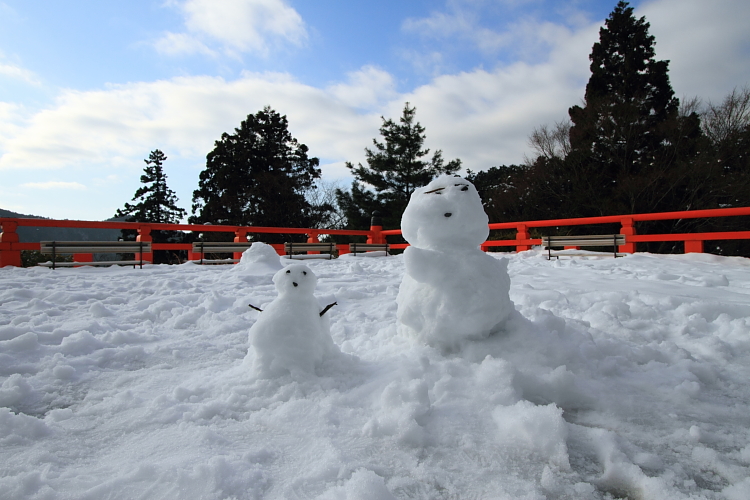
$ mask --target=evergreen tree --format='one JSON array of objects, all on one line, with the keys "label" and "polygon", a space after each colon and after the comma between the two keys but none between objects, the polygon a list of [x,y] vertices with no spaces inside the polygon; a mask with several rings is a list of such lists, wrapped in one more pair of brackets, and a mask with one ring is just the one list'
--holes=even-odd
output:
[{"label": "evergreen tree", "polygon": [[[441,150],[435,151],[429,161],[423,158],[429,154],[429,149],[423,149],[425,130],[415,119],[416,107],[410,107],[408,102],[404,105],[403,114],[398,123],[381,117],[383,121],[380,131],[384,141],[373,140],[374,149],[365,148],[367,167],[360,164],[355,168],[351,162],[346,164],[355,178],[351,192],[336,191],[339,205],[346,213],[349,227],[360,229],[369,227],[370,218],[373,211],[378,210],[383,214],[385,228],[396,228],[400,226],[400,218],[414,190],[427,184],[438,175],[454,173],[460,168],[461,162],[457,159],[444,164]],[[366,189],[363,184],[374,187],[375,193]]]},{"label": "evergreen tree", "polygon": [[[697,115],[682,116],[679,112],[679,100],[675,97],[668,78],[668,61],[655,61],[655,38],[648,33],[649,25],[644,18],[636,19],[626,1],[620,1],[600,30],[600,41],[594,44],[590,57],[592,74],[586,87],[584,107],[574,106],[568,111],[573,124],[570,133],[571,152],[566,158],[567,170],[577,169],[586,180],[587,195],[582,198],[594,201],[603,213],[627,213],[685,209],[686,195],[691,188],[690,164],[699,151],[689,145],[701,135]],[[580,192],[585,186],[576,186]]]},{"label": "evergreen tree", "polygon": [[143,160],[147,165],[144,169],[144,173],[139,180],[144,185],[137,190],[132,200],[135,204],[125,203],[124,209],[117,209],[115,217],[124,217],[128,222],[178,223],[186,214],[186,210],[176,206],[178,200],[176,194],[167,185],[166,181],[167,177],[163,171],[163,163],[167,158],[161,150],[157,149],[150,152],[149,159]]},{"label": "evergreen tree", "polygon": [[[200,173],[199,188],[193,194],[192,216],[188,220],[195,224],[205,223],[249,226],[300,227],[312,227],[331,210],[331,206],[314,206],[305,198],[305,191],[315,188],[314,181],[321,176],[318,157],[308,158],[308,146],[299,143],[289,132],[287,118],[266,106],[263,110],[248,116],[232,134],[224,133],[211,152],[207,156],[206,168]],[[268,240],[276,239],[270,234]]]},{"label": "evergreen tree", "polygon": [[[168,188],[166,181],[167,177],[163,171],[163,164],[167,158],[161,150],[157,149],[151,152],[148,159],[144,160],[146,166],[140,180],[143,185],[135,192],[132,201],[137,203],[131,204],[126,202],[124,208],[117,210],[115,216],[129,222],[178,223],[186,214],[186,210],[176,206],[178,199],[174,191]],[[182,240],[181,233],[173,231],[152,230],[151,235],[153,242],[178,242]],[[165,251],[156,251],[154,255],[155,263],[164,263],[177,260],[174,255],[170,255]],[[122,239],[127,240],[135,240],[136,230],[122,230]]]}]

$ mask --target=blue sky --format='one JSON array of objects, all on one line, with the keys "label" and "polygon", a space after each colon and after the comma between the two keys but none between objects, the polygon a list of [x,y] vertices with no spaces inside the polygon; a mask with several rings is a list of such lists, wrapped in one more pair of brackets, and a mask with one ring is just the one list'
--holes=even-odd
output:
[{"label": "blue sky", "polygon": [[[0,0],[0,208],[49,217],[94,220],[106,218],[132,198],[149,151],[158,148],[165,152],[168,183],[188,210],[207,153],[223,132],[230,132],[248,115],[268,105],[289,118],[290,131],[321,160],[325,183],[350,184],[345,161],[364,162],[364,150],[378,134],[382,116],[396,119],[407,101],[417,106],[417,118],[426,128],[428,147],[442,150],[446,159],[461,158],[465,167],[476,171],[503,164],[520,163],[530,151],[526,140],[534,127],[566,119],[568,106],[580,103],[588,76],[588,57],[601,25],[617,1],[478,0],[340,1],[262,0],[133,0],[126,2]],[[656,39],[657,58],[670,60],[670,77],[676,95],[719,101],[734,88],[750,84],[750,3],[745,0],[653,0],[631,2],[638,16],[645,16]]]}]

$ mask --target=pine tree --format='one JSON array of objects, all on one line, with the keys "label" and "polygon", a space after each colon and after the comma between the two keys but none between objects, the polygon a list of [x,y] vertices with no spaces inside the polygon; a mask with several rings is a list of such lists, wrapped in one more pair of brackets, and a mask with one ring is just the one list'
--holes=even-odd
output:
[{"label": "pine tree", "polygon": [[[360,164],[356,167],[349,161],[346,165],[355,177],[351,192],[337,191],[338,202],[346,214],[350,228],[365,228],[369,226],[370,217],[373,211],[380,211],[384,216],[384,227],[389,228],[399,227],[401,216],[414,190],[429,183],[433,179],[442,174],[456,173],[462,163],[457,159],[444,164],[441,150],[435,151],[429,161],[422,159],[429,154],[429,149],[422,149],[426,137],[424,128],[419,122],[415,122],[416,107],[410,107],[407,101],[398,123],[381,117],[383,121],[380,131],[384,141],[373,140],[374,149],[365,148],[367,167]],[[375,193],[366,189],[363,184],[374,187]]]},{"label": "pine tree", "polygon": [[332,207],[317,207],[310,204],[304,195],[306,191],[314,188],[314,180],[320,177],[319,158],[308,158],[308,146],[299,143],[289,132],[287,118],[267,107],[253,115],[249,115],[232,134],[224,133],[211,152],[207,156],[206,168],[200,173],[199,188],[194,190],[191,223],[201,223],[287,227],[313,227]]},{"label": "pine tree", "polygon": [[[186,210],[176,206],[178,199],[174,191],[168,188],[166,181],[167,177],[163,171],[163,163],[168,159],[160,149],[151,151],[148,159],[144,160],[146,166],[140,180],[143,185],[135,193],[132,200],[135,204],[125,203],[124,208],[116,211],[115,217],[122,218],[129,222],[178,223],[186,214]],[[182,242],[182,233],[175,231],[152,230],[150,234],[153,241],[158,243],[169,242]],[[171,254],[166,251],[155,251],[154,256],[154,263],[170,263],[179,260],[176,254]],[[135,240],[136,230],[121,230],[123,240]]]},{"label": "pine tree", "polygon": [[186,210],[176,206],[178,200],[176,194],[167,185],[166,181],[167,177],[163,171],[163,163],[167,158],[161,150],[157,149],[151,152],[148,159],[144,160],[147,165],[144,169],[144,173],[139,180],[144,185],[137,190],[132,200],[135,204],[125,203],[124,209],[118,209],[115,215],[117,217],[124,217],[128,222],[178,223],[186,214]]},{"label": "pine tree", "polygon": [[585,106],[572,106],[568,112],[573,124],[570,133],[570,152],[566,158],[565,168],[578,174],[585,184],[573,187],[575,191],[587,190],[582,198],[593,202],[585,215],[596,215],[594,206],[604,213],[628,213],[688,209],[695,190],[694,161],[700,151],[695,146],[701,135],[697,113],[681,115],[679,99],[675,98],[668,76],[668,61],[655,61],[655,39],[648,31],[650,26],[643,16],[637,20],[627,2],[621,0],[600,29],[600,41],[594,44],[590,57],[592,74],[586,87]]}]

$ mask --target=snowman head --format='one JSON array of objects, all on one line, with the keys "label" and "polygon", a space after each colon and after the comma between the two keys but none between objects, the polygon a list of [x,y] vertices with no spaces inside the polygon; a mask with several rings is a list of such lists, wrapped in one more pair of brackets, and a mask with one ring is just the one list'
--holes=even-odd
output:
[{"label": "snowman head", "polygon": [[282,269],[273,276],[273,281],[280,296],[288,295],[290,296],[313,295],[317,282],[317,278],[313,272],[306,266],[301,264],[293,264]]},{"label": "snowman head", "polygon": [[475,248],[485,241],[489,234],[488,219],[477,191],[473,184],[458,176],[442,175],[427,185],[414,191],[402,217],[401,227],[404,238],[415,247],[442,251],[452,248]]}]

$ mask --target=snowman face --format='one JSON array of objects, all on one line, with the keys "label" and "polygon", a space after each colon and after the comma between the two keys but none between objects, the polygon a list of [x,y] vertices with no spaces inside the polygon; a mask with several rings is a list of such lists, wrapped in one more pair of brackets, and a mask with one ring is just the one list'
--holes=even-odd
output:
[{"label": "snowman face", "polygon": [[307,266],[299,264],[293,264],[279,271],[274,275],[273,280],[279,295],[313,295],[317,282],[317,277]]},{"label": "snowman face", "polygon": [[410,201],[403,215],[401,227],[404,238],[415,247],[439,250],[470,247],[475,248],[486,240],[489,233],[487,216],[475,187],[463,178],[446,175],[439,177],[426,186],[418,189],[412,194]]}]

